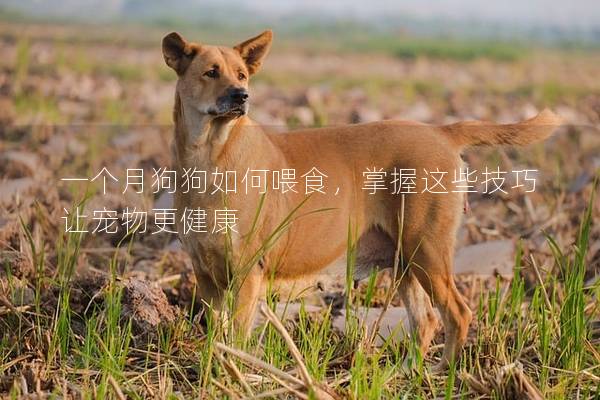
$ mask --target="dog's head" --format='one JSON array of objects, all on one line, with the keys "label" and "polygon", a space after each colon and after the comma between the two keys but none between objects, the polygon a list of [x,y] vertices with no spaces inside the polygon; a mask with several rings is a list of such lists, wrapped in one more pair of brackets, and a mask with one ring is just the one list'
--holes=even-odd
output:
[{"label": "dog's head", "polygon": [[258,71],[264,58],[268,52],[272,41],[272,32],[269,30],[232,48],[206,45],[188,42],[180,35],[174,31],[163,38],[162,49],[166,64],[174,70],[178,76],[177,91],[183,103],[195,108],[201,113],[223,118],[237,118],[247,113],[249,100],[248,83],[250,76]]}]

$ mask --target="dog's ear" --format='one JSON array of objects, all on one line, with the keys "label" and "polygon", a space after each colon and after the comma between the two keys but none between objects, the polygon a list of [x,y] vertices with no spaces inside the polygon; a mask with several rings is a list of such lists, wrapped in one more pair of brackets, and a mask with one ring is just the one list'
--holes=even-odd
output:
[{"label": "dog's ear", "polygon": [[241,56],[244,60],[250,74],[256,73],[260,67],[263,59],[267,54],[270,48],[272,42],[273,34],[271,30],[267,30],[257,36],[243,42],[234,47],[234,48]]},{"label": "dog's ear", "polygon": [[176,32],[172,32],[163,38],[162,47],[163,54],[166,64],[174,70],[175,70],[178,75],[182,75],[189,65],[192,60],[196,50],[180,35]]}]

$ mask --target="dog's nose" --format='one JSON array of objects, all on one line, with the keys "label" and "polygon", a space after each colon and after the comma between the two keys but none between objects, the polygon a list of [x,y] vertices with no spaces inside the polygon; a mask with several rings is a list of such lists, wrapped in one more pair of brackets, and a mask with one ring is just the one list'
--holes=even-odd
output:
[{"label": "dog's nose", "polygon": [[232,101],[238,104],[242,104],[245,103],[249,96],[249,95],[246,89],[242,88],[231,88],[229,91],[229,95]]}]

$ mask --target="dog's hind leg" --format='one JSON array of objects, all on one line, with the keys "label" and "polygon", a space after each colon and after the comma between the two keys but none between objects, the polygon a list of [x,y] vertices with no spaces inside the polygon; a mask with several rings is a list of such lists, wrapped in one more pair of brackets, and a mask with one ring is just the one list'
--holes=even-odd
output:
[{"label": "dog's hind leg", "polygon": [[413,272],[440,312],[444,326],[445,334],[445,344],[441,361],[434,367],[434,371],[441,371],[447,368],[448,364],[456,359],[466,339],[470,322],[473,314],[457,289],[452,274],[452,252],[447,249],[438,249],[433,243],[424,243],[416,256],[415,265],[411,266]]},{"label": "dog's hind leg", "polygon": [[[426,292],[411,271],[407,270],[400,279],[399,284],[398,291],[407,310],[409,320],[411,335],[419,349],[421,356],[425,356],[433,339],[438,326],[438,319],[433,309],[429,295]],[[409,366],[415,361],[413,357],[408,357],[405,365]]]}]

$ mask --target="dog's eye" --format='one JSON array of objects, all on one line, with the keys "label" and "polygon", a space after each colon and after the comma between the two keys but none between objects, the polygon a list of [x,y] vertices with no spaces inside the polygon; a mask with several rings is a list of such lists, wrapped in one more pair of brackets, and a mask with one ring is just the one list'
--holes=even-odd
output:
[{"label": "dog's eye", "polygon": [[214,79],[219,78],[219,73],[217,69],[212,69],[204,73],[204,76],[206,76]]},{"label": "dog's eye", "polygon": [[246,80],[246,76],[245,74],[240,72],[238,75],[238,79],[241,81]]}]

